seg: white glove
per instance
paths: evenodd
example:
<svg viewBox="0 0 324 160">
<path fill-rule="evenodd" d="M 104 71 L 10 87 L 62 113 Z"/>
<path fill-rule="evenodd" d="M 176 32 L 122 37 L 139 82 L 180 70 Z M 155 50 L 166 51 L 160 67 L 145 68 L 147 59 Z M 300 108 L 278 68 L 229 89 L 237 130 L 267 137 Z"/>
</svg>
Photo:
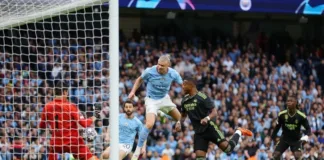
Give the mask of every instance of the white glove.
<svg viewBox="0 0 324 160">
<path fill-rule="evenodd" d="M 306 135 L 300 138 L 302 139 L 299 140 L 303 141 L 308 142 L 309 137 L 307 136 L 309 135 Z"/>
</svg>

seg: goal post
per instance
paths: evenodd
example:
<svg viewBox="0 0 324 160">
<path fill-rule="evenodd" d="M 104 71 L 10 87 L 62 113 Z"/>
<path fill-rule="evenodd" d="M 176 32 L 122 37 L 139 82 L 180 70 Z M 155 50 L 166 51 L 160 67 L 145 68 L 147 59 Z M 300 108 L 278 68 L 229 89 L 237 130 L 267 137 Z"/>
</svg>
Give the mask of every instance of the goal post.
<svg viewBox="0 0 324 160">
<path fill-rule="evenodd" d="M 80 111 L 87 117 L 93 116 L 94 109 L 101 110 L 102 121 L 97 121 L 93 127 L 97 130 L 98 136 L 91 142 L 86 142 L 94 155 L 99 156 L 108 145 L 104 137 L 107 132 L 108 124 L 111 124 L 110 143 L 111 149 L 110 159 L 119 159 L 118 150 L 118 133 L 119 95 L 119 12 L 117 0 L 72 0 L 1 0 L 0 5 L 0 104 L 0 134 L 5 136 L 6 144 L 14 145 L 20 149 L 13 150 L 6 146 L 4 151 L 10 153 L 20 159 L 36 153 L 42 156 L 47 156 L 49 152 L 49 138 L 52 134 L 48 131 L 42 132 L 37 128 L 44 105 L 54 99 L 53 88 L 58 81 L 62 81 L 69 86 L 69 100 L 76 104 Z M 69 153 L 60 153 L 61 158 L 70 157 Z"/>
<path fill-rule="evenodd" d="M 119 154 L 119 123 L 115 123 L 120 121 L 119 120 L 119 85 L 119 0 L 111 0 L 109 6 L 110 6 L 109 13 L 110 17 L 109 30 L 110 49 L 109 47 L 110 57 L 110 94 L 111 92 L 110 101 L 111 106 L 110 109 L 110 114 L 111 112 L 110 121 L 110 130 L 111 146 L 110 151 L 111 155 L 110 159 L 112 160 L 116 160 L 120 159 Z"/>
</svg>

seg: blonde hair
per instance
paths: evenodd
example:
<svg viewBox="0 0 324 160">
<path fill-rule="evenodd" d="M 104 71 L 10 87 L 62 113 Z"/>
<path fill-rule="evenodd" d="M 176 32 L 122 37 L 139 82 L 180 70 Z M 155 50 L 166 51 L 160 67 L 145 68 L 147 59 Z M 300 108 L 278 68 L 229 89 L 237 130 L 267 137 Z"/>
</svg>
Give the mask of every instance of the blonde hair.
<svg viewBox="0 0 324 160">
<path fill-rule="evenodd" d="M 166 54 L 167 55 L 163 55 L 159 57 L 158 61 L 163 61 L 167 62 L 171 65 L 170 55 Z"/>
</svg>

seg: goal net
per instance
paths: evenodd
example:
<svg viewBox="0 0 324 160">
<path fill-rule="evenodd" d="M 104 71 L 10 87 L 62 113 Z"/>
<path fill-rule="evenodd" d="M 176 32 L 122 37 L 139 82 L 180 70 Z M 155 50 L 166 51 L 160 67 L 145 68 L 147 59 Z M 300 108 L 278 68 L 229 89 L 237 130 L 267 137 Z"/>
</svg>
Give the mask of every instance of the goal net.
<svg viewBox="0 0 324 160">
<path fill-rule="evenodd" d="M 38 129 L 40 116 L 45 104 L 53 100 L 53 86 L 60 80 L 69 86 L 69 100 L 74 103 L 85 116 L 92 117 L 94 109 L 100 110 L 104 121 L 97 121 L 94 126 L 98 134 L 93 141 L 86 144 L 97 157 L 101 154 L 106 144 L 103 137 L 107 128 L 102 126 L 108 126 L 109 82 L 109 51 L 108 7 L 107 0 L 0 0 L 0 104 L 0 144 L 1 153 L 5 154 L 7 160 L 16 159 L 33 159 L 37 157 L 46 158 L 50 150 L 49 143 L 51 132 Z M 70 153 L 62 153 L 57 156 L 62 159 L 72 159 Z"/>
</svg>

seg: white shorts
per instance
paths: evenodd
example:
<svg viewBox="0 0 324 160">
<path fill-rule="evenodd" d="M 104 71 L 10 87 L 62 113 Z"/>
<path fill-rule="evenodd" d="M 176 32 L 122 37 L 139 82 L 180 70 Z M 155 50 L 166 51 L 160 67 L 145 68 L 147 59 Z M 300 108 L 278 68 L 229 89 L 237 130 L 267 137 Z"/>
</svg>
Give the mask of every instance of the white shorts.
<svg viewBox="0 0 324 160">
<path fill-rule="evenodd" d="M 145 97 L 145 101 L 146 113 L 154 113 L 156 116 L 158 111 L 159 110 L 167 114 L 177 106 L 172 102 L 172 101 L 169 95 L 167 95 L 163 98 L 158 100 L 152 99 L 148 97 Z"/>
<path fill-rule="evenodd" d="M 133 145 L 127 144 L 119 144 L 119 149 L 125 152 L 127 154 L 125 156 L 129 154 L 132 150 Z"/>
</svg>

